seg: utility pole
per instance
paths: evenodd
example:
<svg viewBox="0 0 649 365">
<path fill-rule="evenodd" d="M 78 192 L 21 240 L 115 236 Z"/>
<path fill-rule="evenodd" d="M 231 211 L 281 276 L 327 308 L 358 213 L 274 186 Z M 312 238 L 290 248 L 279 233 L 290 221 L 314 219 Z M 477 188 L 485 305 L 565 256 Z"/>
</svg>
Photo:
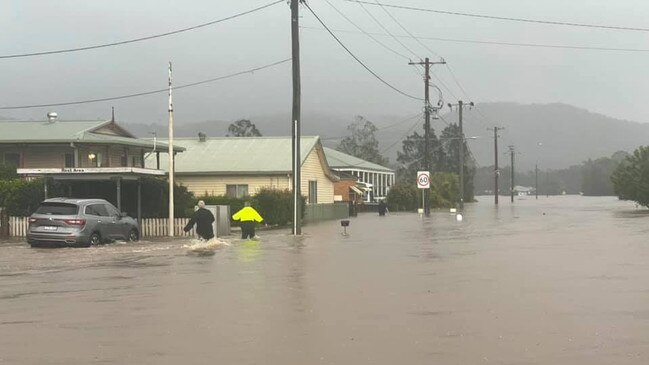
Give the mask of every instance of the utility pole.
<svg viewBox="0 0 649 365">
<path fill-rule="evenodd" d="M 487 130 L 494 130 L 494 203 L 498 206 L 499 192 L 499 177 L 500 173 L 498 163 L 498 131 L 504 129 L 503 127 L 498 127 L 496 126 L 492 129 Z"/>
<path fill-rule="evenodd" d="M 169 61 L 168 78 L 168 106 L 169 120 L 168 131 L 169 137 L 168 143 L 169 165 L 168 169 L 169 173 L 169 204 L 168 208 L 169 210 L 168 235 L 173 238 L 174 234 L 174 164 L 173 141 L 174 130 L 173 127 L 173 113 L 172 90 L 172 63 Z"/>
<path fill-rule="evenodd" d="M 464 209 L 464 150 L 465 140 L 463 132 L 463 106 L 464 104 L 462 100 L 459 100 L 457 104 L 448 104 L 449 108 L 456 106 L 458 107 L 459 117 L 459 121 L 458 125 L 459 129 L 459 135 L 458 137 L 460 141 L 459 146 L 459 177 L 460 205 L 460 209 Z M 468 105 L 472 106 L 475 104 L 471 101 Z"/>
<path fill-rule="evenodd" d="M 515 153 L 513 145 L 509 145 L 509 149 L 511 160 L 511 171 L 510 175 L 511 177 L 511 181 L 510 185 L 511 187 L 510 191 L 511 199 L 511 203 L 515 202 L 514 201 L 514 182 L 515 184 L 514 177 L 514 157 Z"/>
<path fill-rule="evenodd" d="M 538 161 L 535 165 L 535 199 L 538 200 Z"/>
<path fill-rule="evenodd" d="M 301 179 L 300 166 L 301 162 L 300 151 L 300 142 L 301 92 L 299 38 L 299 4 L 301 0 L 291 0 L 290 6 L 291 12 L 292 59 L 293 102 L 292 103 L 292 158 L 293 192 L 293 227 L 292 231 L 293 235 L 301 235 Z"/>
<path fill-rule="evenodd" d="M 423 65 L 425 69 L 424 81 L 425 85 L 425 105 L 424 112 L 425 116 L 424 129 L 424 139 L 425 143 L 424 148 L 424 167 L 426 171 L 431 172 L 430 159 L 430 115 L 431 107 L 429 99 L 430 66 L 436 64 L 447 64 L 443 59 L 437 62 L 431 62 L 427 56 L 424 61 L 416 62 L 409 62 L 409 65 Z M 423 200 L 425 217 L 430 215 L 430 189 L 423 189 L 424 198 Z"/>
</svg>

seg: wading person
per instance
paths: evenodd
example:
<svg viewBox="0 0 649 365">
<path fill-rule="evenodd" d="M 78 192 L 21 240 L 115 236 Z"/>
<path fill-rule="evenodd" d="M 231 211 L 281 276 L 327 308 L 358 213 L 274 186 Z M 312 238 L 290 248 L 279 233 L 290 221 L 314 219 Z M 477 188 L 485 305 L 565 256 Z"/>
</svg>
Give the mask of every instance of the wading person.
<svg viewBox="0 0 649 365">
<path fill-rule="evenodd" d="M 388 211 L 387 206 L 384 200 L 380 200 L 378 206 L 378 212 L 380 216 L 385 216 L 386 212 Z"/>
<path fill-rule="evenodd" d="M 245 202 L 245 206 L 231 217 L 234 220 L 241 220 L 242 239 L 251 238 L 251 239 L 255 237 L 255 226 L 256 222 L 261 222 L 264 220 L 255 209 L 250 206 L 250 202 Z"/>
<path fill-rule="evenodd" d="M 205 208 L 205 204 L 202 200 L 198 202 L 198 208 L 190 220 L 184 228 L 184 232 L 189 232 L 196 223 L 196 231 L 200 238 L 205 240 L 209 240 L 214 237 L 213 228 L 212 224 L 215 220 L 214 215 L 210 211 Z"/>
</svg>

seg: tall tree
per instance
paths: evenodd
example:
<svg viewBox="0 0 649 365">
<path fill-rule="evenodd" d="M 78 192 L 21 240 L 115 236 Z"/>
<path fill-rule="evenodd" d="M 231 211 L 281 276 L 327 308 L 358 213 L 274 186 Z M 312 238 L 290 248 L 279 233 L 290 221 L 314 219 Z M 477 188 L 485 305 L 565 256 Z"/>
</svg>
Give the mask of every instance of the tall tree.
<svg viewBox="0 0 649 365">
<path fill-rule="evenodd" d="M 424 161 L 425 141 L 424 136 L 419 134 L 418 132 L 414 132 L 413 134 L 407 137 L 402 143 L 402 151 L 397 151 L 397 161 L 399 165 L 397 172 L 399 181 L 409 183 L 414 183 L 417 171 L 425 170 Z M 430 152 L 431 170 L 434 172 L 439 171 L 445 160 L 444 152 L 433 128 L 429 130 L 430 142 L 429 154 Z"/>
<path fill-rule="evenodd" d="M 228 130 L 227 137 L 252 137 L 263 136 L 260 132 L 256 127 L 254 123 L 249 120 L 245 119 L 241 119 L 229 125 Z"/>
<path fill-rule="evenodd" d="M 649 207 L 649 146 L 641 146 L 623 161 L 618 165 L 611 178 L 616 193 L 621 200 L 632 200 L 645 207 Z"/>
<path fill-rule="evenodd" d="M 373 123 L 362 116 L 356 116 L 354 121 L 347 128 L 350 134 L 342 139 L 340 143 L 336 146 L 336 150 L 380 165 L 387 165 L 389 161 L 383 157 L 378 149 L 378 141 L 375 136 L 375 132 L 378 130 Z"/>
<path fill-rule="evenodd" d="M 459 125 L 452 123 L 443 129 L 440 137 L 440 141 L 444 152 L 444 159 L 439 167 L 441 171 L 459 174 L 459 154 L 460 148 L 464 148 L 464 201 L 469 202 L 474 200 L 474 188 L 475 162 L 471 154 L 465 139 L 460 136 Z"/>
</svg>

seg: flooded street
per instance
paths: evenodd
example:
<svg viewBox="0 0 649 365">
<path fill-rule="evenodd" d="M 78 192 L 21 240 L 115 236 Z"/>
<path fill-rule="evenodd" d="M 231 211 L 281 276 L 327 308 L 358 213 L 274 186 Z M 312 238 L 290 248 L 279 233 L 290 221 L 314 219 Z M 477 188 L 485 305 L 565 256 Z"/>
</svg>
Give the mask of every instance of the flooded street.
<svg viewBox="0 0 649 365">
<path fill-rule="evenodd" d="M 163 240 L 116 244 L 86 249 L 31 249 L 21 241 L 0 242 L 0 363 L 15 364 L 416 364 L 649 364 L 649 213 L 645 210 L 636 210 L 633 204 L 612 198 L 562 197 L 517 200 L 514 207 L 504 200 L 496 209 L 490 197 L 479 197 L 480 203 L 467 205 L 464 221 L 458 223 L 453 215 L 437 211 L 425 220 L 415 214 L 363 215 L 353 218 L 346 237 L 337 221 L 305 226 L 303 237 L 294 238 L 285 230 L 260 232 L 261 242 L 234 239 L 211 256 L 190 255 L 183 246 L 188 240 Z"/>
</svg>

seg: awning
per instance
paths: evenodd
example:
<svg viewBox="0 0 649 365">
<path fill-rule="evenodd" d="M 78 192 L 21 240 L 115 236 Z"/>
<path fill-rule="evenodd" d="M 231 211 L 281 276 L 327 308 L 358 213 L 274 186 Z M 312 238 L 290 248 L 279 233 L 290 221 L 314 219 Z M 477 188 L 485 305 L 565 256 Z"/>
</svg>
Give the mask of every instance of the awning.
<svg viewBox="0 0 649 365">
<path fill-rule="evenodd" d="M 363 192 L 354 186 L 350 186 L 349 188 L 356 193 L 360 195 L 364 194 L 363 193 Z"/>
<path fill-rule="evenodd" d="M 125 180 L 136 180 L 141 177 L 146 176 L 163 176 L 167 174 L 162 170 L 132 167 L 95 167 L 91 168 L 17 168 L 17 174 L 25 176 L 36 176 L 49 177 L 55 180 L 110 180 L 116 178 L 121 178 Z"/>
</svg>

